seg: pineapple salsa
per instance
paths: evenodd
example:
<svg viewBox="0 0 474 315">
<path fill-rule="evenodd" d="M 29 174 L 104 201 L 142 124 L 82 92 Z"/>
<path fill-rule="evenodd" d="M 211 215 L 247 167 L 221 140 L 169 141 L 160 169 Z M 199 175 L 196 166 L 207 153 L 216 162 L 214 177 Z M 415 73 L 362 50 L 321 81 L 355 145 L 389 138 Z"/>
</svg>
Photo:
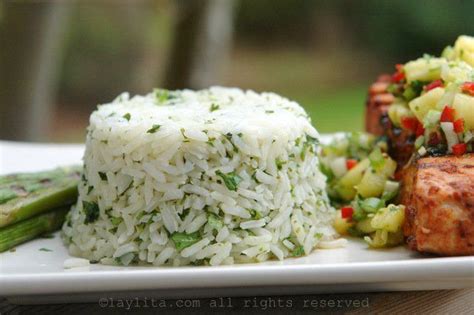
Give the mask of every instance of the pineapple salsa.
<svg viewBox="0 0 474 315">
<path fill-rule="evenodd" d="M 392 125 L 399 129 L 404 129 L 415 141 L 415 152 L 412 159 L 427 155 L 436 156 L 449 154 L 460 155 L 474 151 L 474 37 L 460 36 L 452 47 L 445 48 L 440 58 L 426 55 L 418 59 L 396 67 L 396 71 L 392 76 L 389 92 L 395 96 L 395 101 L 388 107 L 388 116 Z M 320 168 L 327 177 L 329 195 L 334 206 L 339 209 L 334 225 L 339 234 L 363 237 L 370 247 L 377 248 L 393 246 L 403 243 L 402 225 L 405 219 L 405 206 L 395 204 L 399 189 L 399 183 L 393 178 L 398 165 L 387 153 L 387 142 L 382 139 L 366 133 L 352 133 L 344 135 L 321 147 L 320 154 Z"/>
<path fill-rule="evenodd" d="M 322 146 L 320 153 L 320 166 L 323 173 L 327 176 L 328 186 L 328 193 L 335 207 L 339 208 L 334 225 L 337 232 L 342 235 L 352 235 L 364 238 L 370 247 L 378 248 L 398 245 L 403 242 L 402 226 L 405 213 L 404 206 L 392 204 L 399 191 L 399 183 L 393 179 L 397 166 L 396 162 L 387 155 L 387 142 L 366 133 L 350 133 L 334 140 L 329 144 Z"/>
<path fill-rule="evenodd" d="M 448 154 L 461 155 L 465 153 L 474 151 L 474 37 L 466 36 L 460 36 L 452 47 L 445 48 L 440 58 L 428 55 L 405 64 L 396 66 L 397 70 L 392 77 L 392 83 L 388 90 L 397 98 L 389 108 L 388 115 L 391 122 L 397 127 L 411 131 L 416 136 L 415 149 L 419 156 L 430 155 L 434 156 Z"/>
</svg>

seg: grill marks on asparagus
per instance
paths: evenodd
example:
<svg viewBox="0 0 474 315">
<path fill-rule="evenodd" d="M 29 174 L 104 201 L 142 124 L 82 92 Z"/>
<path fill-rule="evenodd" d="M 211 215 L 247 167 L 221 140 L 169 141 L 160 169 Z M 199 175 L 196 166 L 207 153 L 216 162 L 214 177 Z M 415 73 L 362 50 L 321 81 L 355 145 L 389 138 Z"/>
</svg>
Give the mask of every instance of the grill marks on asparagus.
<svg viewBox="0 0 474 315">
<path fill-rule="evenodd" d="M 0 176 L 0 228 L 31 217 L 38 214 L 46 212 L 54 208 L 72 204 L 77 198 L 77 187 L 80 177 L 80 168 L 76 167 L 60 168 L 50 171 L 31 173 L 23 173 Z"/>
</svg>

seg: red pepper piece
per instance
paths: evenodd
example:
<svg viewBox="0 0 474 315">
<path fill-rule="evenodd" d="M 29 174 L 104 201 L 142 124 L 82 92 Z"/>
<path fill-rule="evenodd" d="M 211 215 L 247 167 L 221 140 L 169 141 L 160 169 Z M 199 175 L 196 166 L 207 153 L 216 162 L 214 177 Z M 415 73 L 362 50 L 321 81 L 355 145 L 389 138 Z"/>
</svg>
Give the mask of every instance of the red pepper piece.
<svg viewBox="0 0 474 315">
<path fill-rule="evenodd" d="M 425 86 L 424 85 L 424 90 L 427 91 L 429 91 L 438 87 L 443 87 L 444 85 L 442 81 L 440 80 L 436 80 L 434 81 L 429 84 Z"/>
<path fill-rule="evenodd" d="M 392 81 L 396 83 L 400 82 L 405 79 L 405 74 L 402 72 L 397 72 L 392 75 Z"/>
<path fill-rule="evenodd" d="M 444 108 L 440 118 L 441 123 L 442 122 L 453 122 L 454 120 L 454 108 L 451 107 L 447 105 Z"/>
<path fill-rule="evenodd" d="M 404 80 L 405 78 L 405 74 L 403 71 L 403 64 L 398 64 L 395 66 L 397 71 L 392 75 L 392 82 L 397 83 L 398 83 Z"/>
<path fill-rule="evenodd" d="M 417 124 L 415 132 L 416 136 L 418 137 L 422 135 L 424 135 L 425 131 L 425 129 L 421 123 L 417 120 Z"/>
<path fill-rule="evenodd" d="M 455 120 L 453 124 L 454 126 L 454 130 L 456 133 L 460 133 L 464 132 L 464 120 L 462 118 Z"/>
<path fill-rule="evenodd" d="M 353 212 L 354 214 L 354 209 L 352 207 L 348 206 L 341 208 L 341 217 L 345 219 L 352 218 Z"/>
<path fill-rule="evenodd" d="M 348 159 L 346 162 L 346 166 L 348 170 L 349 170 L 356 166 L 358 162 L 357 160 L 353 159 Z"/>
<path fill-rule="evenodd" d="M 461 155 L 465 153 L 467 149 L 467 144 L 465 143 L 460 143 L 452 146 L 452 151 L 454 155 Z"/>
<path fill-rule="evenodd" d="M 461 88 L 462 92 L 469 94 L 473 96 L 474 96 L 474 82 L 466 82 L 462 84 Z"/>
<path fill-rule="evenodd" d="M 406 129 L 416 132 L 419 123 L 418 120 L 414 117 L 406 117 L 406 116 L 401 118 L 401 125 Z"/>
</svg>

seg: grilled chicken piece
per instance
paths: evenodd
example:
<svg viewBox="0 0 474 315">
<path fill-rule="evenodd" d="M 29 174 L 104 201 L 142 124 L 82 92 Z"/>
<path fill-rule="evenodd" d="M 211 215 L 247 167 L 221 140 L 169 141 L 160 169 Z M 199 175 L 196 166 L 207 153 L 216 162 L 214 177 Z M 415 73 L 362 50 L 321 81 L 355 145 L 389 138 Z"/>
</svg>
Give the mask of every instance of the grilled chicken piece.
<svg viewBox="0 0 474 315">
<path fill-rule="evenodd" d="M 401 167 L 405 165 L 409 160 L 414 150 L 414 143 L 416 136 L 410 131 L 393 126 L 388 117 L 388 109 L 394 100 L 394 96 L 386 90 L 391 83 L 391 75 L 382 75 L 370 86 L 366 106 L 366 113 L 365 126 L 366 131 L 378 135 L 383 135 L 387 136 L 389 147 L 389 154 L 397 163 Z"/>
<path fill-rule="evenodd" d="M 417 251 L 442 255 L 474 255 L 474 153 L 461 156 L 429 157 L 419 159 L 403 171 L 402 188 L 400 195 L 401 201 L 406 207 L 406 217 L 404 225 L 404 234 L 410 248 Z"/>
<path fill-rule="evenodd" d="M 392 78 L 388 75 L 382 75 L 369 87 L 369 93 L 366 105 L 366 117 L 365 121 L 366 131 L 376 135 L 384 135 L 384 127 L 381 122 L 381 119 L 387 114 L 388 108 L 394 101 L 394 96 L 387 91 L 388 85 L 389 87 Z"/>
</svg>

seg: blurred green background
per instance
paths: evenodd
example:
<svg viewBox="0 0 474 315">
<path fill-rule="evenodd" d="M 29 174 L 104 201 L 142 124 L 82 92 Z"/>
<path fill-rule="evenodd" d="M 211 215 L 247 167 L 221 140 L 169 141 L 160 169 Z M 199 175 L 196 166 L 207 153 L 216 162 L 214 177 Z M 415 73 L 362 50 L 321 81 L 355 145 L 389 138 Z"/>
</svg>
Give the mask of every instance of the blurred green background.
<svg viewBox="0 0 474 315">
<path fill-rule="evenodd" d="M 361 130 L 366 92 L 369 85 L 381 73 L 392 73 L 394 63 L 401 63 L 427 53 L 437 55 L 460 34 L 474 34 L 472 19 L 474 1 L 455 0 L 451 1 L 433 0 L 412 1 L 290 0 L 197 0 L 191 1 L 142 0 L 138 1 L 0 1 L 0 139 L 40 141 L 83 142 L 89 114 L 98 104 L 110 101 L 121 92 L 146 93 L 156 87 L 199 88 L 211 85 L 234 86 L 262 91 L 274 91 L 297 101 L 305 107 L 319 131 L 323 133 L 345 130 Z"/>
</svg>

